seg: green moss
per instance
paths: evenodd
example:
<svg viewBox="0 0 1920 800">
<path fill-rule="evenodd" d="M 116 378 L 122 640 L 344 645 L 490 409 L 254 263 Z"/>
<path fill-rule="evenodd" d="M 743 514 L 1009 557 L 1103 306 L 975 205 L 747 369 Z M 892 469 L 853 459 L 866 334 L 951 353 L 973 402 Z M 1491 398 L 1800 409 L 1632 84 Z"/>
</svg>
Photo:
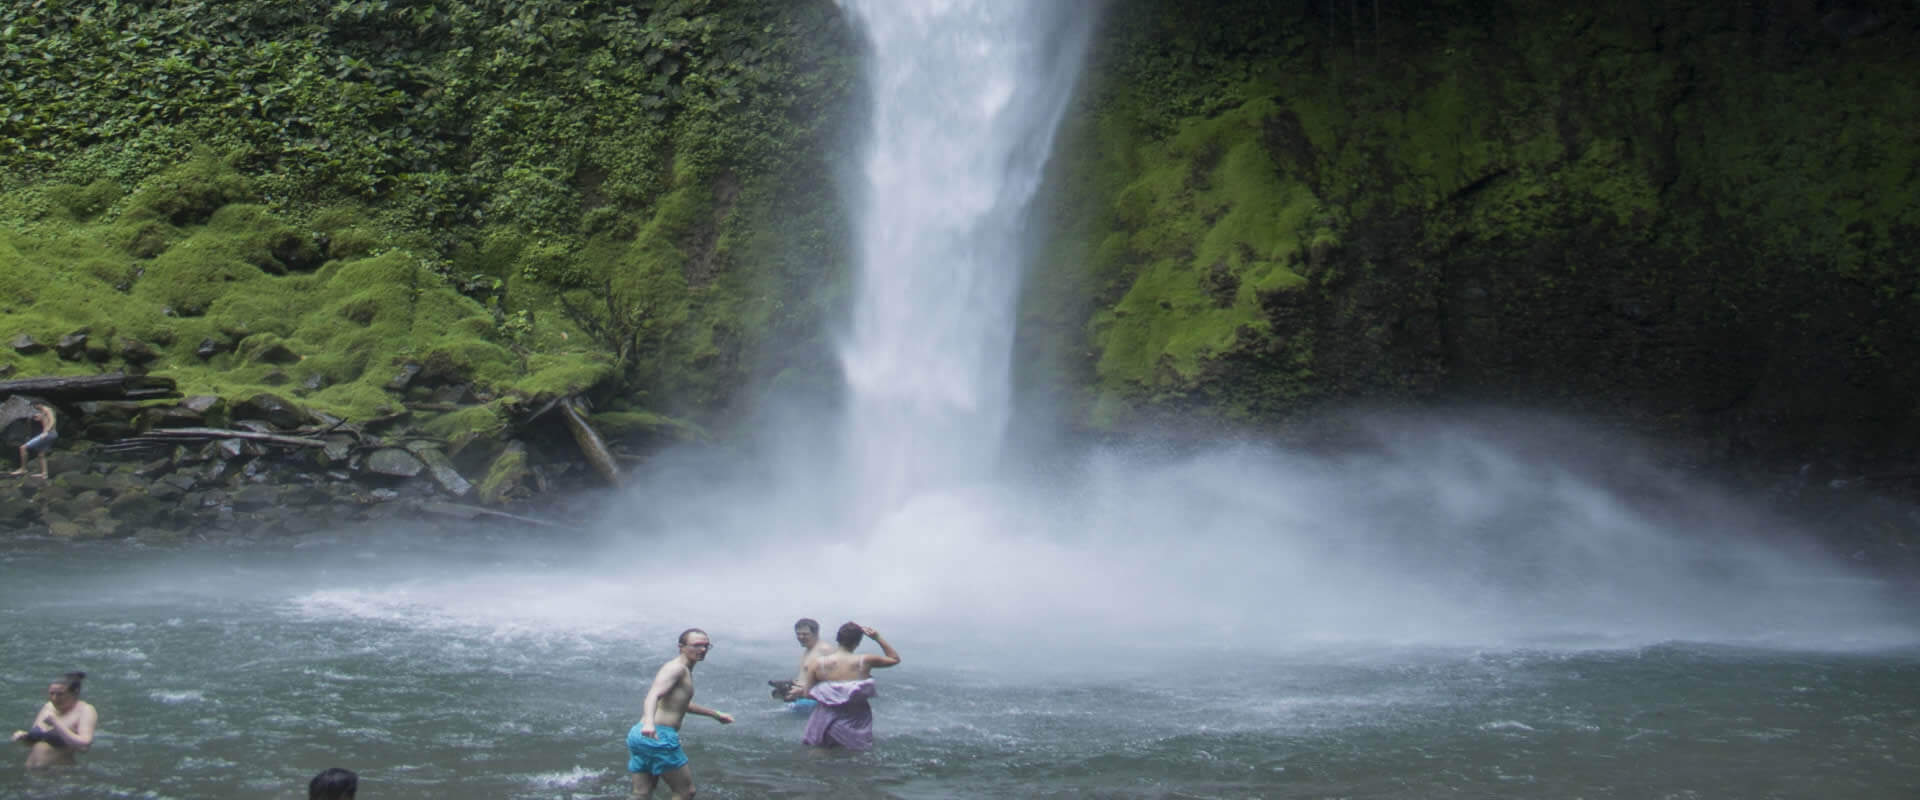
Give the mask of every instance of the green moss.
<svg viewBox="0 0 1920 800">
<path fill-rule="evenodd" d="M 205 222 L 221 207 L 251 199 L 252 191 L 249 181 L 224 159 L 203 152 L 194 158 L 142 183 L 130 199 L 124 218 L 134 221 L 157 220 L 178 226 Z"/>
<path fill-rule="evenodd" d="M 478 436 L 493 436 L 504 430 L 507 423 L 497 408 L 491 404 L 465 408 L 439 415 L 426 422 L 422 427 L 429 434 L 450 442 L 456 443 Z"/>
<path fill-rule="evenodd" d="M 517 445 L 509 447 L 490 464 L 487 474 L 480 482 L 477 496 L 485 503 L 497 505 L 514 500 L 521 489 L 521 484 L 529 477 L 530 469 L 527 453 L 523 447 Z"/>
<path fill-rule="evenodd" d="M 1278 111 L 1271 100 L 1255 99 L 1185 128 L 1168 142 L 1140 144 L 1131 158 L 1139 164 L 1138 179 L 1119 192 L 1111 218 L 1125 229 L 1105 234 L 1094 257 L 1097 270 L 1112 273 L 1127 273 L 1127 291 L 1112 305 L 1093 314 L 1090 339 L 1098 351 L 1097 372 L 1104 385 L 1169 390 L 1197 376 L 1203 363 L 1267 332 L 1259 301 L 1264 293 L 1289 289 L 1305 282 L 1290 266 L 1300 252 L 1319 201 L 1302 184 L 1287 178 L 1260 141 L 1263 122 Z"/>
<path fill-rule="evenodd" d="M 689 421 L 648 412 L 604 412 L 591 415 L 588 422 L 606 438 L 653 437 L 686 442 L 705 440 L 709 438 L 707 432 L 696 424 Z"/>
</svg>

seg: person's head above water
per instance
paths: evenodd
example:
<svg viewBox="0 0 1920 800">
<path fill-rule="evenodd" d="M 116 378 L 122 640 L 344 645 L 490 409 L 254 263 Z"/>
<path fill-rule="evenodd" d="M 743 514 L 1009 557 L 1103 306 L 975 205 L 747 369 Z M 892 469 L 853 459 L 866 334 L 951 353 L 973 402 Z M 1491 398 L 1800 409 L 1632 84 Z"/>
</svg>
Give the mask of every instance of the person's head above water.
<svg viewBox="0 0 1920 800">
<path fill-rule="evenodd" d="M 841 625 L 836 634 L 836 641 L 842 647 L 849 650 L 856 649 L 864 636 L 864 632 L 861 626 L 854 622 L 848 622 Z"/>
<path fill-rule="evenodd" d="M 712 645 L 709 636 L 703 631 L 697 628 L 689 628 L 681 633 L 678 639 L 679 649 L 682 656 L 687 658 L 689 666 L 705 659 Z"/>
<path fill-rule="evenodd" d="M 68 709 L 78 702 L 85 673 L 76 671 L 67 673 L 49 685 L 49 698 L 55 707 L 64 713 Z"/>
<path fill-rule="evenodd" d="M 800 618 L 794 625 L 794 631 L 796 639 L 803 648 L 811 649 L 818 640 L 819 622 L 810 618 Z"/>
<path fill-rule="evenodd" d="M 352 771 L 336 767 L 332 767 L 320 772 L 309 782 L 309 800 L 353 800 L 357 792 L 357 775 Z"/>
</svg>

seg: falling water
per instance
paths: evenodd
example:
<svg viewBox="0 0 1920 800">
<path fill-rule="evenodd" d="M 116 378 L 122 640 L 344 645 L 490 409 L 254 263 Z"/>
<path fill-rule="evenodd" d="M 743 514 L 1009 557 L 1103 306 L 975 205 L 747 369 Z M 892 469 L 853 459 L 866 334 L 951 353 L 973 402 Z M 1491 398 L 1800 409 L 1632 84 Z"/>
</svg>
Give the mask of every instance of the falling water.
<svg viewBox="0 0 1920 800">
<path fill-rule="evenodd" d="M 842 357 L 851 394 L 848 478 L 859 488 L 858 531 L 833 493 L 784 476 L 842 467 L 830 454 L 788 470 L 725 454 L 676 452 L 655 460 L 594 530 L 371 531 L 178 550 L 46 541 L 0 553 L 0 694 L 24 723 L 48 677 L 81 666 L 104 723 L 82 769 L 46 776 L 0 770 L 1 797 L 293 797 L 318 768 L 349 764 L 378 798 L 627 796 L 625 733 L 678 628 L 703 625 L 720 645 L 700 671 L 699 701 L 737 717 L 729 727 L 694 720 L 687 735 L 703 795 L 727 797 L 1833 797 L 1912 797 L 1920 671 L 1911 604 L 1806 547 L 1761 509 L 1645 464 L 1638 451 L 1573 425 L 1375 419 L 1371 446 L 1334 456 L 1226 446 L 1180 457 L 1133 453 L 1051 454 L 1047 469 L 1006 469 L 1036 460 L 1001 456 L 1022 221 L 1088 38 L 1089 4 L 1067 0 L 842 0 L 869 37 L 873 124 L 856 197 L 863 271 Z M 790 675 L 798 652 L 785 632 L 798 615 L 883 627 L 907 660 L 884 676 L 877 751 L 854 759 L 814 759 L 798 742 L 801 723 L 767 695 L 766 679 Z"/>
<path fill-rule="evenodd" d="M 1009 415 L 1008 365 L 1015 299 L 1022 266 L 1019 235 L 1083 57 L 1095 3 L 1011 0 L 842 0 L 867 37 L 871 124 L 852 204 L 858 211 L 859 285 L 841 358 L 851 397 L 850 472 L 869 517 L 895 508 L 920 490 L 975 482 L 990 474 Z"/>
</svg>

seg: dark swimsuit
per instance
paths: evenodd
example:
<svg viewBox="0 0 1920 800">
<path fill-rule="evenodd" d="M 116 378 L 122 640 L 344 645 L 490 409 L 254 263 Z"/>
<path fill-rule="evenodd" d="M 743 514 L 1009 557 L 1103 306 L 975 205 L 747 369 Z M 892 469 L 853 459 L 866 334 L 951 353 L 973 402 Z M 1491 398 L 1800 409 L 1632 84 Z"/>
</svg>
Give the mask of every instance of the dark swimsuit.
<svg viewBox="0 0 1920 800">
<path fill-rule="evenodd" d="M 46 743 L 57 748 L 65 748 L 68 743 L 54 731 L 41 728 L 36 726 L 29 730 L 23 738 L 24 741 L 31 743 Z"/>
</svg>

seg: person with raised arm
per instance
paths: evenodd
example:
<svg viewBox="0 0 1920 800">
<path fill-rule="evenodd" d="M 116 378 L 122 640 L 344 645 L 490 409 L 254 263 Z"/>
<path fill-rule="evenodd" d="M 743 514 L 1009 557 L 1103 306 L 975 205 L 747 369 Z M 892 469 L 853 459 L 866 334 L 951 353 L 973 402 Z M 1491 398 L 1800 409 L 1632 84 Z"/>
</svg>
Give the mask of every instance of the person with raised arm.
<svg viewBox="0 0 1920 800">
<path fill-rule="evenodd" d="M 796 691 L 818 702 L 808 719 L 803 743 L 819 752 L 840 748 L 863 752 L 873 747 L 872 714 L 869 700 L 877 694 L 871 670 L 898 665 L 902 660 L 892 645 L 873 628 L 847 621 L 836 633 L 837 648 L 833 653 L 813 659 Z M 884 650 L 882 655 L 854 653 L 864 636 L 872 638 Z"/>
</svg>

